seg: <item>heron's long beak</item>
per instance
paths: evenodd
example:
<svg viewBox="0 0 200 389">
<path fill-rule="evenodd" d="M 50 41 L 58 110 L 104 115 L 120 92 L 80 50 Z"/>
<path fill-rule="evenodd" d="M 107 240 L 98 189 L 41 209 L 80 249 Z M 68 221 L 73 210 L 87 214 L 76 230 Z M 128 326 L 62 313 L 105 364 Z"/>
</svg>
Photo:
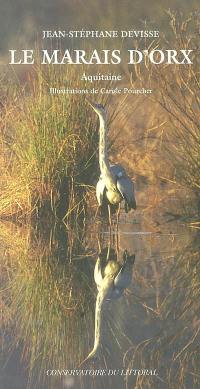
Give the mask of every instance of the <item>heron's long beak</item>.
<svg viewBox="0 0 200 389">
<path fill-rule="evenodd" d="M 91 101 L 87 96 L 86 99 L 86 100 L 88 104 L 92 107 L 97 114 L 101 113 L 100 112 L 100 106 L 102 110 L 103 106 L 100 105 Z"/>
<path fill-rule="evenodd" d="M 95 110 L 98 108 L 98 105 L 90 100 L 87 96 L 86 99 L 86 100 L 89 105 Z"/>
</svg>

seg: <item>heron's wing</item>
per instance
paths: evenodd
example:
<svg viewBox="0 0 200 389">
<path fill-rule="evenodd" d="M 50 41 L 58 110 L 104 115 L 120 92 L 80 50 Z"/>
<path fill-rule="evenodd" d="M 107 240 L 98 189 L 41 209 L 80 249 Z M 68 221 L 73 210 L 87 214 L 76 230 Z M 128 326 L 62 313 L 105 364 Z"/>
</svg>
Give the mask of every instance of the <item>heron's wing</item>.
<svg viewBox="0 0 200 389">
<path fill-rule="evenodd" d="M 105 183 L 102 177 L 101 176 L 98 182 L 97 181 L 96 190 L 96 195 L 99 206 L 101 206 L 103 204 L 104 192 L 106 188 Z"/>
<path fill-rule="evenodd" d="M 122 196 L 128 204 L 129 207 L 135 209 L 136 209 L 136 202 L 134 192 L 134 187 L 132 182 L 130 178 L 127 176 L 123 177 L 123 176 L 117 179 L 117 188 L 121 194 Z"/>
<path fill-rule="evenodd" d="M 116 165 L 111 165 L 110 168 L 113 174 L 116 178 L 125 177 L 127 176 L 124 168 L 119 164 L 114 164 Z"/>
<path fill-rule="evenodd" d="M 103 279 L 102 274 L 101 264 L 101 260 L 98 256 L 95 266 L 94 271 L 94 279 L 97 286 L 100 286 L 102 282 Z"/>
<path fill-rule="evenodd" d="M 134 262 L 135 261 L 130 260 L 129 262 L 128 258 L 122 266 L 121 266 L 120 270 L 114 280 L 115 287 L 119 289 L 124 289 L 128 287 L 131 283 L 132 277 L 132 270 Z M 130 257 L 131 259 L 133 258 L 131 257 Z"/>
</svg>

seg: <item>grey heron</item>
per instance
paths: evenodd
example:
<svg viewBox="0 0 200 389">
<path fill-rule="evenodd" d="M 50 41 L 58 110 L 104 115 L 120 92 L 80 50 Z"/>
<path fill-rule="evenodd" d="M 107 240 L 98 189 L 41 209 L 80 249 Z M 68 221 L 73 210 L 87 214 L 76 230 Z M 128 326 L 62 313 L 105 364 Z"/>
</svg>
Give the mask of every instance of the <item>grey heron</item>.
<svg viewBox="0 0 200 389">
<path fill-rule="evenodd" d="M 126 173 L 125 169 L 119 164 L 110 164 L 108 157 L 108 137 L 107 135 L 108 131 L 107 124 L 106 111 L 104 107 L 100 104 L 93 103 L 88 98 L 87 101 L 98 115 L 100 123 L 99 134 L 99 162 L 100 170 L 101 174 L 96 186 L 96 195 L 98 203 L 100 207 L 106 204 L 108 205 L 109 217 L 110 215 L 110 206 L 114 206 L 118 205 L 119 209 L 121 201 L 125 200 L 125 210 L 126 214 L 130 209 L 136 209 L 136 203 L 134 191 L 134 186 L 132 181 Z"/>
<path fill-rule="evenodd" d="M 126 249 L 123 254 L 123 260 L 120 264 L 113 255 L 114 250 L 109 254 L 111 254 L 108 260 L 102 252 L 97 259 L 94 271 L 94 279 L 97 286 L 98 292 L 96 300 L 95 315 L 95 330 L 94 345 L 92 350 L 87 357 L 81 364 L 81 365 L 87 361 L 94 359 L 98 357 L 100 348 L 102 343 L 102 322 L 103 312 L 106 302 L 116 299 L 122 296 L 124 290 L 130 286 L 132 278 L 132 271 L 135 259 L 135 255 L 130 255 Z"/>
</svg>

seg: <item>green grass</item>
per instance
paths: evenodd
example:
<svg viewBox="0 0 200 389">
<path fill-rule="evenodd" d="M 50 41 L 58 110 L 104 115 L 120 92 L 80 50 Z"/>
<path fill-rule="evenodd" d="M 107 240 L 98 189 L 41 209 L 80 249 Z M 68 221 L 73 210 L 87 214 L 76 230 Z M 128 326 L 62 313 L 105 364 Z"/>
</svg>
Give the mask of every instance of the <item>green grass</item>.
<svg viewBox="0 0 200 389">
<path fill-rule="evenodd" d="M 2 322 L 2 333 L 11 335 L 10 339 L 3 347 L 4 351 L 10 353 L 22 343 L 21 356 L 22 360 L 28 367 L 29 380 L 34 379 L 35 370 L 37 370 L 37 379 L 45 380 L 45 371 L 53 367 L 61 369 L 77 367 L 78 362 L 83 359 L 89 347 L 90 335 L 94 325 L 94 307 L 95 301 L 92 283 L 93 279 L 93 267 L 84 247 L 84 236 L 83 231 L 77 236 L 73 233 L 73 238 L 70 242 L 70 232 L 64 227 L 63 233 L 65 238 L 58 240 L 55 231 L 47 236 L 44 242 L 41 237 L 36 236 L 35 231 L 30 225 L 22 229 L 13 224 L 6 222 L 1 224 L 0 243 L 8 255 L 3 256 L 2 262 L 3 274 L 1 274 L 2 288 L 1 294 L 3 303 Z M 58 228 L 60 236 L 62 231 Z"/>
<path fill-rule="evenodd" d="M 165 292 L 162 296 L 160 292 L 160 302 L 158 306 L 150 304 L 154 309 L 151 311 L 147 309 L 143 321 L 147 326 L 147 336 L 145 340 L 128 350 L 124 358 L 125 368 L 157 369 L 159 377 L 141 376 L 137 378 L 137 383 L 135 377 L 127 377 L 127 388 L 131 387 L 131 383 L 135 382 L 135 388 L 139 388 L 143 387 L 148 388 L 155 387 L 155 382 L 159 384 L 170 388 L 187 387 L 195 388 L 199 386 L 200 378 L 198 367 L 199 354 L 200 352 L 198 338 L 199 340 L 199 295 L 200 291 L 199 284 L 199 268 L 200 264 L 199 245 L 199 235 L 197 234 L 187 247 L 181 250 L 175 257 L 174 262 L 161 280 L 161 285 Z M 149 336 L 148 326 L 150 322 L 152 328 L 157 328 L 157 333 Z M 148 307 L 148 296 L 145 303 Z M 143 303 L 146 298 L 142 298 Z"/>
<path fill-rule="evenodd" d="M 191 191 L 195 194 L 197 206 L 200 214 L 200 128 L 199 124 L 200 110 L 200 98 L 199 92 L 200 88 L 199 77 L 199 72 L 198 39 L 199 22 L 197 13 L 189 14 L 186 20 L 180 13 L 168 11 L 169 23 L 169 31 L 171 31 L 171 38 L 169 42 L 166 36 L 161 36 L 159 42 L 154 42 L 154 48 L 158 43 L 160 48 L 170 49 L 174 48 L 178 52 L 183 49 L 188 50 L 193 50 L 191 57 L 193 64 L 189 65 L 184 64 L 180 65 L 154 65 L 147 60 L 143 65 L 138 64 L 134 68 L 130 69 L 132 73 L 132 79 L 137 79 L 141 84 L 145 80 L 148 87 L 153 88 L 153 94 L 149 97 L 155 102 L 160 104 L 160 113 L 164 118 L 164 124 L 162 130 L 162 153 L 160 157 L 165 164 L 165 174 L 158 168 L 157 174 L 164 178 L 169 178 L 178 187 Z M 199 214 L 195 220 L 195 222 L 199 220 Z M 155 116 L 159 117 L 159 113 L 155 113 Z"/>
<path fill-rule="evenodd" d="M 45 207 L 52 209 L 54 214 L 62 218 L 69 214 L 71 209 L 76 211 L 83 205 L 87 187 L 92 185 L 95 174 L 97 174 L 98 120 L 87 103 L 83 94 L 68 94 L 52 96 L 49 92 L 49 87 L 88 88 L 85 82 L 80 80 L 82 73 L 82 67 L 65 66 L 57 67 L 38 67 L 29 72 L 27 83 L 23 85 L 12 80 L 12 85 L 4 88 L 4 103 L 2 113 L 2 151 L 3 185 L 0 198 L 0 216 L 9 216 L 30 215 L 33 211 L 37 212 Z"/>
</svg>

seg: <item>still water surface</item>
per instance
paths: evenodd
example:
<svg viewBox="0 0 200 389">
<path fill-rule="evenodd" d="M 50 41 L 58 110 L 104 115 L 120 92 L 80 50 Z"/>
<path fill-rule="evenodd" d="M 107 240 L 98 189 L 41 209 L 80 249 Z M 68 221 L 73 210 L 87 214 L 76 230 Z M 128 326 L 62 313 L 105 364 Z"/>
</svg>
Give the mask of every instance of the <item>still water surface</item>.
<svg viewBox="0 0 200 389">
<path fill-rule="evenodd" d="M 155 227 L 146 220 L 141 221 L 135 216 L 122 214 L 118 234 L 115 227 L 110 238 L 108 225 L 100 223 L 97 219 L 94 223 L 87 222 L 85 226 L 71 228 L 61 225 L 47 228 L 41 227 L 33 230 L 31 226 L 18 226 L 8 223 L 1 223 L 2 277 L 3 337 L 3 371 L 1 377 L 1 389 L 50 388 L 117 388 L 200 388 L 199 354 L 200 326 L 199 312 L 200 290 L 199 268 L 200 264 L 198 235 L 178 221 L 171 221 Z M 131 286 L 120 299 L 108 302 L 105 310 L 102 351 L 99 360 L 88 363 L 83 369 L 105 369 L 105 376 L 59 376 L 59 371 L 79 368 L 81 362 L 93 347 L 95 303 L 97 292 L 93 277 L 94 267 L 99 250 L 109 246 L 117 251 L 118 261 L 122 260 L 123 250 L 127 250 L 136 257 L 133 270 Z M 152 371 L 156 370 L 156 375 L 125 375 L 127 369 Z"/>
</svg>

